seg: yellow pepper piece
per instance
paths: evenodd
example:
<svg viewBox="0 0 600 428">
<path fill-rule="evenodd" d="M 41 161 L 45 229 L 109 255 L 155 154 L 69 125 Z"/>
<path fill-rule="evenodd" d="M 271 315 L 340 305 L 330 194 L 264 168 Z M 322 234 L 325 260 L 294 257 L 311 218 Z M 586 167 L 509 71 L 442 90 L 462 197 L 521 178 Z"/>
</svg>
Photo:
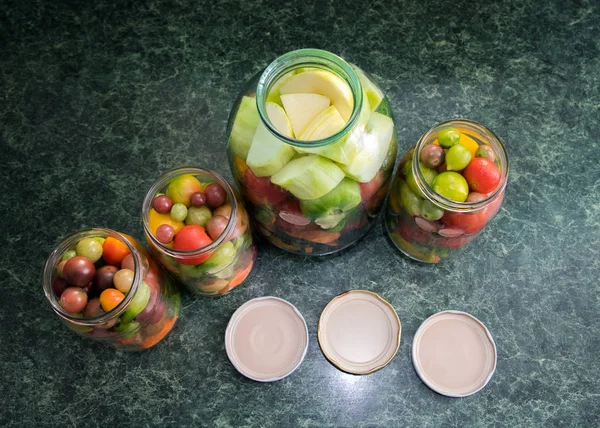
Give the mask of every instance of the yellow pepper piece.
<svg viewBox="0 0 600 428">
<path fill-rule="evenodd" d="M 479 146 L 478 143 L 471 138 L 465 134 L 461 132 L 460 134 L 460 138 L 459 143 L 469 149 L 470 153 L 471 151 L 472 158 L 475 158 L 475 153 Z"/>
<path fill-rule="evenodd" d="M 148 220 L 150 231 L 154 236 L 158 227 L 163 224 L 168 224 L 175 229 L 175 234 L 186 225 L 182 222 L 173 220 L 169 214 L 160 214 L 156 212 L 153 208 L 151 208 L 148 216 Z"/>
<path fill-rule="evenodd" d="M 248 166 L 244 160 L 238 156 L 236 156 L 234 160 L 234 165 L 235 163 L 236 168 L 239 172 L 241 178 L 245 175 L 246 171 L 248 168 Z"/>
</svg>

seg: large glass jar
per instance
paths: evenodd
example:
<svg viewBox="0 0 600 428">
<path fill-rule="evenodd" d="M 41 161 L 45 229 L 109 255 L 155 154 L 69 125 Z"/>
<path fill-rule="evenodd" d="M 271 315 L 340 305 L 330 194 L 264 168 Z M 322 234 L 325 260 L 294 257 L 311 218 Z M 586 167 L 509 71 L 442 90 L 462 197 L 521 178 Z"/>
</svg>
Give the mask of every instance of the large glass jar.
<svg viewBox="0 0 600 428">
<path fill-rule="evenodd" d="M 381 90 L 361 69 L 328 52 L 314 49 L 304 49 L 290 52 L 278 58 L 247 84 L 233 108 L 229 119 L 227 152 L 233 175 L 246 200 L 256 228 L 266 239 L 279 248 L 298 254 L 323 255 L 339 251 L 357 242 L 373 225 L 380 212 L 391 180 L 397 152 L 396 130 L 389 102 Z M 312 121 L 301 134 L 291 116 L 291 108 L 284 100 L 284 95 L 299 97 L 291 92 L 307 93 L 316 100 L 305 103 L 297 115 L 303 116 L 335 107 L 344 121 L 338 131 L 322 138 L 314 133 L 308 138 L 306 129 L 314 130 Z M 289 132 L 284 132 L 273 123 L 269 107 L 289 114 Z M 315 103 L 324 97 L 326 101 L 322 108 Z"/>
<path fill-rule="evenodd" d="M 206 296 L 220 296 L 228 293 L 235 287 L 244 282 L 252 269 L 257 252 L 253 241 L 247 213 L 236 190 L 217 172 L 191 167 L 174 169 L 160 177 L 150 188 L 144 201 L 142 216 L 145 234 L 151 253 L 187 290 L 194 294 Z M 161 237 L 160 227 L 171 230 L 172 235 L 166 239 Z M 167 206 L 162 208 L 155 202 L 158 197 L 168 200 Z M 178 207 L 186 214 L 175 212 Z"/>
<path fill-rule="evenodd" d="M 44 292 L 54 311 L 69 328 L 81 335 L 123 350 L 134 351 L 150 348 L 162 340 L 173 327 L 180 313 L 180 294 L 171 279 L 149 255 L 146 249 L 131 237 L 108 229 L 97 228 L 80 231 L 67 236 L 51 253 L 45 265 L 43 280 Z M 123 289 L 123 282 L 128 290 Z M 105 305 L 115 306 L 111 309 Z M 73 309 L 74 305 L 81 308 Z"/>
<path fill-rule="evenodd" d="M 414 146 L 409 149 L 401 160 L 398 170 L 390 191 L 385 219 L 386 228 L 392 241 L 401 252 L 414 260 L 437 263 L 474 239 L 479 233 L 496 215 L 503 201 L 509 170 L 509 160 L 504 144 L 491 130 L 476 122 L 464 119 L 457 119 L 438 124 L 425 133 Z"/>
</svg>

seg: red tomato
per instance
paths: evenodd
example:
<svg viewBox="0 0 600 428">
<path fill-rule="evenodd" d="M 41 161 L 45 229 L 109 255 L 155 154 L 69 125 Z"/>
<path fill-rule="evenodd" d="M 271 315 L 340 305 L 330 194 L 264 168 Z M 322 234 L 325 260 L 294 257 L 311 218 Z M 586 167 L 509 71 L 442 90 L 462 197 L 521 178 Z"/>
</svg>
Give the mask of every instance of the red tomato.
<svg viewBox="0 0 600 428">
<path fill-rule="evenodd" d="M 366 183 L 359 183 L 361 197 L 363 201 L 369 201 L 381 186 L 383 182 L 383 172 L 379 171 L 375 177 L 370 181 Z"/>
<path fill-rule="evenodd" d="M 369 183 L 360 183 L 359 185 L 362 199 L 365 203 L 368 211 L 371 213 L 375 211 L 379 207 L 387 192 L 387 186 L 385 186 L 385 178 L 383 172 L 379 171 L 375 177 Z"/>
<path fill-rule="evenodd" d="M 501 179 L 501 175 L 499 170 L 495 163 L 486 158 L 474 158 L 462 172 L 463 176 L 467 181 L 471 190 L 481 193 L 486 193 L 491 192 L 496 189 Z"/>
<path fill-rule="evenodd" d="M 475 213 L 461 213 L 446 211 L 440 221 L 447 227 L 462 229 L 466 235 L 468 235 L 476 233 L 484 228 L 488 220 L 487 211 L 487 207 Z"/>
<path fill-rule="evenodd" d="M 119 266 L 125 257 L 130 254 L 130 252 L 126 244 L 112 237 L 107 237 L 103 244 L 103 252 L 102 256 L 107 264 Z"/>
<path fill-rule="evenodd" d="M 464 235 L 459 236 L 451 238 L 436 238 L 433 244 L 447 248 L 452 249 L 458 248 L 468 243 L 474 239 L 475 235 L 468 236 Z"/>
<path fill-rule="evenodd" d="M 311 220 L 304 215 L 301 210 L 298 202 L 293 200 L 287 200 L 278 207 L 277 223 L 284 231 L 291 232 L 309 230 L 309 224 L 312 228 Z"/>
<path fill-rule="evenodd" d="M 401 220 L 399 226 L 398 232 L 403 239 L 412 244 L 415 243 L 425 243 L 430 240 L 431 234 L 425 231 L 418 227 L 414 220 L 406 221 Z"/>
<path fill-rule="evenodd" d="M 197 225 L 186 225 L 175 235 L 173 245 L 174 250 L 186 251 L 197 250 L 208 246 L 212 241 L 205 231 L 204 227 Z M 178 258 L 178 261 L 183 264 L 190 265 L 195 265 L 200 264 L 207 260 L 212 255 L 212 251 L 195 257 Z"/>
<path fill-rule="evenodd" d="M 276 205 L 283 201 L 288 197 L 288 193 L 282 188 L 270 182 L 270 177 L 257 177 L 249 167 L 245 173 L 242 183 L 247 197 L 254 205 Z"/>
</svg>

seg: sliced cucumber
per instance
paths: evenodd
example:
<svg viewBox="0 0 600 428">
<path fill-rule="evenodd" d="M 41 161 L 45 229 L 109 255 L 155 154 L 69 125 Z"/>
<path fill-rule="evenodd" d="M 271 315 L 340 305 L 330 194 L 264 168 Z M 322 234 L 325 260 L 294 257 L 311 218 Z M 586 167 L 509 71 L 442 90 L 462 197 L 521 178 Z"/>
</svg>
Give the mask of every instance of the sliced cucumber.
<svg viewBox="0 0 600 428">
<path fill-rule="evenodd" d="M 359 148 L 357 153 L 349 164 L 340 166 L 347 176 L 359 182 L 366 183 L 373 179 L 382 165 L 388 152 L 388 149 L 393 139 L 394 127 L 392 119 L 379 113 L 373 112 L 365 130 L 358 143 Z"/>
<path fill-rule="evenodd" d="M 338 141 L 321 147 L 309 148 L 296 148 L 297 152 L 317 154 L 323 156 L 343 165 L 347 165 L 351 162 L 358 151 L 360 139 L 363 133 L 371 115 L 368 102 L 363 102 L 361 111 L 356 125 L 342 138 Z M 366 94 L 363 93 L 364 98 L 366 101 Z"/>
<path fill-rule="evenodd" d="M 262 122 L 258 126 L 251 145 L 246 161 L 247 164 L 252 170 L 257 177 L 270 176 L 277 172 L 287 163 L 291 160 L 295 153 L 293 148 L 280 140 L 268 130 Z"/>
<path fill-rule="evenodd" d="M 312 69 L 294 75 L 287 79 L 280 87 L 280 93 L 284 95 L 288 94 L 305 93 L 320 94 L 330 99 L 332 104 L 336 107 L 345 121 L 348 121 L 352 113 L 354 102 L 352 91 L 346 81 L 335 74 L 331 72 L 323 70 L 312 70 Z"/>
<path fill-rule="evenodd" d="M 347 213 L 361 203 L 361 198 L 360 187 L 355 181 L 345 177 L 334 189 L 319 198 L 311 200 L 300 200 L 300 206 L 302 213 L 324 229 L 328 229 L 335 226 L 346 217 Z"/>
<path fill-rule="evenodd" d="M 323 111 L 328 108 L 330 104 L 330 100 L 326 97 L 322 95 L 316 94 L 298 93 L 300 94 L 289 94 L 281 96 L 281 100 L 294 131 L 294 135 L 299 139 L 302 134 L 313 120 Z"/>
<path fill-rule="evenodd" d="M 282 85 L 285 84 L 288 79 L 299 72 L 298 70 L 294 70 L 284 75 L 276 82 L 272 86 L 267 97 L 267 102 L 272 102 L 282 106 L 282 102 L 280 98 L 280 90 Z"/>
<path fill-rule="evenodd" d="M 373 83 L 359 67 L 352 65 L 360 81 L 364 91 L 366 93 L 368 102 L 370 106 L 371 111 L 375 111 L 385 96 L 383 92 Z"/>
<path fill-rule="evenodd" d="M 230 150 L 242 159 L 246 160 L 249 150 L 259 122 L 259 116 L 256 104 L 256 98 L 245 96 L 242 99 L 233 124 L 229 141 L 229 146 Z"/>
<path fill-rule="evenodd" d="M 331 191 L 341 182 L 344 177 L 343 171 L 332 161 L 323 157 L 315 155 L 310 155 L 293 160 L 286 165 L 281 170 L 271 177 L 271 182 L 289 191 L 295 196 L 300 199 L 315 199 L 320 197 Z"/>
<path fill-rule="evenodd" d="M 266 108 L 267 114 L 271 122 L 279 132 L 285 136 L 290 137 L 294 137 L 292 126 L 290 121 L 284 109 L 280 105 L 270 102 L 266 102 Z"/>
<path fill-rule="evenodd" d="M 329 106 L 318 115 L 314 119 L 307 127 L 304 132 L 300 135 L 299 139 L 305 141 L 314 141 L 327 138 L 339 132 L 344 126 L 345 122 L 335 106 Z"/>
</svg>

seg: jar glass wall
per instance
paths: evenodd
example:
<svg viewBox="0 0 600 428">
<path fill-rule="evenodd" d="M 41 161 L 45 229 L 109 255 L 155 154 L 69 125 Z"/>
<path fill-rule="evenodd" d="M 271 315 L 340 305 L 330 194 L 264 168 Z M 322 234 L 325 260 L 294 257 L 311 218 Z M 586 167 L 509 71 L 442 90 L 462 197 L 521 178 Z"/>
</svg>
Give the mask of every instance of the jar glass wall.
<svg viewBox="0 0 600 428">
<path fill-rule="evenodd" d="M 385 218 L 385 223 L 389 236 L 396 247 L 407 256 L 416 260 L 435 263 L 450 255 L 459 248 L 472 241 L 479 233 L 496 215 L 502 203 L 509 170 L 509 160 L 504 144 L 494 133 L 479 123 L 464 119 L 457 119 L 438 124 L 423 135 L 415 146 L 411 147 L 402 158 L 390 191 Z"/>
<path fill-rule="evenodd" d="M 357 67 L 328 52 L 314 49 L 305 49 L 288 53 L 278 58 L 246 85 L 232 110 L 229 122 L 227 150 L 232 173 L 246 201 L 257 231 L 275 246 L 297 254 L 322 255 L 337 252 L 357 242 L 373 225 L 380 212 L 391 180 L 397 152 L 396 130 L 388 99 L 367 74 Z"/>
<path fill-rule="evenodd" d="M 186 167 L 170 171 L 159 178 L 149 190 L 144 201 L 142 216 L 145 235 L 151 252 L 162 265 L 189 291 L 194 294 L 208 296 L 218 296 L 226 294 L 245 280 L 250 272 L 257 254 L 252 237 L 247 213 L 236 190 L 217 172 L 191 167 Z"/>
<path fill-rule="evenodd" d="M 174 326 L 180 311 L 180 295 L 172 280 L 149 255 L 146 249 L 131 237 L 108 229 L 97 228 L 80 231 L 67 236 L 52 252 L 46 262 L 43 279 L 44 292 L 54 311 L 69 328 L 81 335 L 123 350 L 140 350 L 149 348 L 161 341 Z"/>
</svg>

